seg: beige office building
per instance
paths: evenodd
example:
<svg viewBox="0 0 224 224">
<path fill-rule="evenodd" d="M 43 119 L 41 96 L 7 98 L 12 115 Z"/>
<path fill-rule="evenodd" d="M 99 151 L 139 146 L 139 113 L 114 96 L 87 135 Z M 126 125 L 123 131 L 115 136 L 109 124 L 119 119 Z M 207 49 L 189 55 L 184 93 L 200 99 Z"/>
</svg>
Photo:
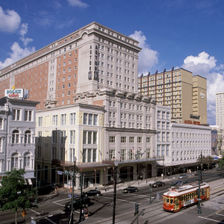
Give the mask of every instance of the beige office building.
<svg viewBox="0 0 224 224">
<path fill-rule="evenodd" d="M 140 93 L 145 96 L 150 96 L 156 100 L 157 104 L 171 107 L 172 117 L 172 122 L 194 124 L 207 124 L 207 79 L 198 75 L 193 76 L 191 72 L 182 68 L 177 69 L 173 69 L 169 71 L 164 70 L 163 72 L 152 74 L 149 73 L 148 75 L 139 77 L 138 88 Z"/>
</svg>

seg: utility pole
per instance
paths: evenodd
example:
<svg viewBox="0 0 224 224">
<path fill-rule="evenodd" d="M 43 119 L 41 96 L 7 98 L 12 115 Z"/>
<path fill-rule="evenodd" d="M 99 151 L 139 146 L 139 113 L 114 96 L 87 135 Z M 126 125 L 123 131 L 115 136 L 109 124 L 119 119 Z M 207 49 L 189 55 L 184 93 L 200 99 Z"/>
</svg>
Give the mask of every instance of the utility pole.
<svg viewBox="0 0 224 224">
<path fill-rule="evenodd" d="M 76 167 L 76 160 L 74 160 L 73 168 L 72 175 L 72 190 L 71 205 L 71 210 L 69 224 L 73 224 L 73 206 L 74 200 L 73 202 L 74 198 L 74 178 Z"/>
<path fill-rule="evenodd" d="M 200 186 L 202 179 L 202 154 L 201 152 L 200 165 L 200 169 L 198 171 L 198 214 L 199 214 L 203 213 L 201 211 L 201 203 L 200 190 Z"/>
<path fill-rule="evenodd" d="M 36 183 L 35 196 L 35 203 L 37 206 L 38 200 L 38 178 L 37 180 L 38 176 L 37 165 L 37 161 L 35 165 L 36 169 L 35 171 L 36 175 Z"/>
<path fill-rule="evenodd" d="M 115 163 L 113 173 L 114 178 L 113 176 L 114 180 L 114 187 L 113 202 L 113 215 L 112 224 L 115 224 L 116 208 L 116 192 L 117 178 L 117 166 Z"/>
<path fill-rule="evenodd" d="M 79 222 L 81 222 L 83 217 L 83 211 L 82 213 L 83 209 L 83 175 L 81 171 L 80 178 L 80 192 L 81 196 L 80 194 L 81 199 L 80 214 L 79 218 Z"/>
</svg>

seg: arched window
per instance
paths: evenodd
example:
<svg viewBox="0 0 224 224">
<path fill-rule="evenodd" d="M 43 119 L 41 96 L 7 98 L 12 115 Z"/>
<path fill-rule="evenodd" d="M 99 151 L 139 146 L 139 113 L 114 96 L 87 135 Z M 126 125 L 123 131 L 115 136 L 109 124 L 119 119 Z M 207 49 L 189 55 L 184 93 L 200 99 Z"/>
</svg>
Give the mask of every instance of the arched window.
<svg viewBox="0 0 224 224">
<path fill-rule="evenodd" d="M 27 153 L 25 153 L 24 156 L 24 169 L 31 167 L 30 166 L 30 157 L 31 157 L 29 152 Z"/>
<path fill-rule="evenodd" d="M 19 142 L 19 131 L 18 130 L 14 130 L 12 133 L 12 143 L 14 144 L 18 144 Z"/>
<path fill-rule="evenodd" d="M 11 160 L 11 168 L 14 169 L 18 168 L 18 153 L 16 153 L 12 155 Z"/>
<path fill-rule="evenodd" d="M 31 133 L 28 129 L 25 133 L 25 142 L 23 143 L 27 144 L 30 144 L 31 142 Z"/>
</svg>

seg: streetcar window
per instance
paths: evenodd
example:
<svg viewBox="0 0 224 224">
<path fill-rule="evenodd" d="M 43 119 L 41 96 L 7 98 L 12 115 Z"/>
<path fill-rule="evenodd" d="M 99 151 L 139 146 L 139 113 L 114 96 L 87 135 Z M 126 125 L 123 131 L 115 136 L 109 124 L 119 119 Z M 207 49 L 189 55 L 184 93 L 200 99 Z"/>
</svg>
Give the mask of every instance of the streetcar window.
<svg viewBox="0 0 224 224">
<path fill-rule="evenodd" d="M 169 203 L 169 198 L 168 199 L 167 197 L 166 202 Z"/>
<path fill-rule="evenodd" d="M 173 204 L 173 199 L 170 199 L 170 204 Z"/>
</svg>

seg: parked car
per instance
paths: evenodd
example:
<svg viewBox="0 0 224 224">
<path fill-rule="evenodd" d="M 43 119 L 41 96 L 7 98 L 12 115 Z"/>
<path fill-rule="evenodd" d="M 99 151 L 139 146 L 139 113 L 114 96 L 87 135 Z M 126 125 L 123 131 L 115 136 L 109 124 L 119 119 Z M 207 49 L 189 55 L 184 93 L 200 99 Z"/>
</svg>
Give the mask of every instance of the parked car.
<svg viewBox="0 0 224 224">
<path fill-rule="evenodd" d="M 154 188 L 165 186 L 165 183 L 161 181 L 157 181 L 153 183 L 152 186 Z"/>
<path fill-rule="evenodd" d="M 179 179 L 182 179 L 187 178 L 187 174 L 183 173 L 185 174 L 181 174 L 179 177 Z"/>
<path fill-rule="evenodd" d="M 177 181 L 172 183 L 171 186 L 181 186 L 188 183 L 188 181 L 184 180 L 179 180 Z"/>
<path fill-rule="evenodd" d="M 138 192 L 138 188 L 133 186 L 129 186 L 121 191 L 124 193 L 127 193 Z"/>
<path fill-rule="evenodd" d="M 81 208 L 87 205 L 90 205 L 90 198 L 89 200 L 88 196 L 83 196 L 81 200 L 81 197 L 79 197 L 75 196 L 73 202 L 73 209 L 76 210 Z M 64 207 L 64 209 L 65 213 L 69 213 L 71 210 L 71 201 L 70 201 L 66 203 Z"/>
<path fill-rule="evenodd" d="M 90 190 L 86 192 L 84 192 L 85 195 L 90 196 L 98 196 L 102 195 L 101 191 L 100 191 L 96 189 L 91 189 L 93 190 Z"/>
</svg>

